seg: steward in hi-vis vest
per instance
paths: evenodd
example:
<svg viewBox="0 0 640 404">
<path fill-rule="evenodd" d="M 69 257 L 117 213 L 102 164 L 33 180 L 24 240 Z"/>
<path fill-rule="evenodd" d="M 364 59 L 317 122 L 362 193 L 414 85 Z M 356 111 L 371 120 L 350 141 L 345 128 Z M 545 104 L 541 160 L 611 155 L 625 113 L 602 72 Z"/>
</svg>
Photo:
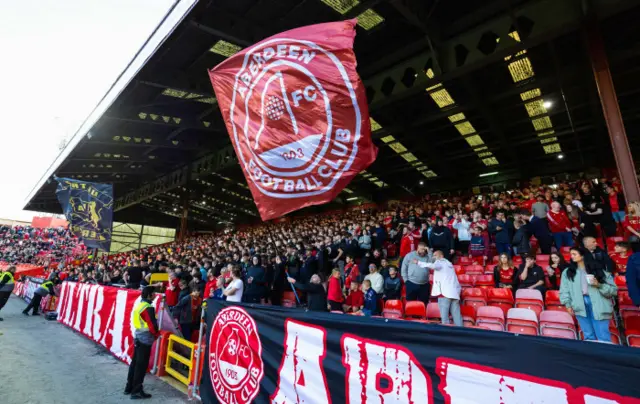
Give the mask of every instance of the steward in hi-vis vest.
<svg viewBox="0 0 640 404">
<path fill-rule="evenodd" d="M 148 286 L 143 289 L 141 296 L 141 300 L 134 306 L 131 316 L 131 323 L 135 331 L 134 354 L 129 368 L 127 382 L 124 392 L 124 394 L 131 394 L 131 399 L 143 399 L 152 397 L 143 390 L 143 383 L 150 357 L 152 345 L 159 334 L 155 311 L 153 304 L 154 292 L 154 287 Z"/>
<path fill-rule="evenodd" d="M 0 272 L 0 311 L 4 307 L 8 300 L 14 288 L 14 282 L 15 284 L 14 275 L 16 270 L 16 266 L 11 266 L 4 272 Z M 4 319 L 0 317 L 0 322 Z"/>
<path fill-rule="evenodd" d="M 39 315 L 39 311 L 40 305 L 42 298 L 48 295 L 55 296 L 54 286 L 60 283 L 59 279 L 55 279 L 55 281 L 48 280 L 41 284 L 35 291 L 32 300 L 22 313 L 28 316 L 29 310 L 33 309 L 33 315 L 35 316 Z"/>
</svg>

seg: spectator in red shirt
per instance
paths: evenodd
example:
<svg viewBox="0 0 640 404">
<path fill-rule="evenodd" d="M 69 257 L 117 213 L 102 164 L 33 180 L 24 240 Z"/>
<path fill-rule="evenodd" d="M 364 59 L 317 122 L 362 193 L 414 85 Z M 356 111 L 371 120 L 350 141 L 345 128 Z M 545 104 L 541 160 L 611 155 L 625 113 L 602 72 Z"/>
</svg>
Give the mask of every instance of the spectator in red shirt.
<svg viewBox="0 0 640 404">
<path fill-rule="evenodd" d="M 401 240 L 400 249 L 400 259 L 402 260 L 404 257 L 415 249 L 415 245 L 413 239 L 413 235 L 408 227 L 403 227 L 403 235 Z"/>
<path fill-rule="evenodd" d="M 345 303 L 343 306 L 344 311 L 347 313 L 356 313 L 363 309 L 364 303 L 364 295 L 359 286 L 359 282 L 353 281 L 350 288 L 350 292 L 346 299 Z"/>
<path fill-rule="evenodd" d="M 626 275 L 626 270 L 627 264 L 630 254 L 630 247 L 629 243 L 625 242 L 616 242 L 614 249 L 615 253 L 611 254 L 611 258 L 615 264 L 617 275 Z"/>
<path fill-rule="evenodd" d="M 344 297 L 341 290 L 340 273 L 339 269 L 333 269 L 331 276 L 328 283 L 328 288 L 327 299 L 330 312 L 331 311 L 342 311 L 343 307 Z M 356 283 L 353 280 L 351 283 L 352 284 Z M 357 269 L 357 266 L 354 267 Z"/>
<path fill-rule="evenodd" d="M 217 286 L 218 282 L 213 273 L 211 269 L 207 274 L 207 281 L 205 286 L 203 298 L 207 299 L 214 296 L 213 295 L 214 293 L 217 288 Z"/>
<path fill-rule="evenodd" d="M 346 290 L 350 290 L 350 283 L 353 281 L 360 281 L 360 273 L 358 265 L 354 261 L 353 256 L 347 255 L 346 262 L 344 270 L 345 272 L 345 284 L 344 286 Z"/>
<path fill-rule="evenodd" d="M 607 194 L 605 201 L 610 206 L 611 212 L 613 219 L 616 223 L 624 223 L 625 218 L 626 201 L 622 192 L 617 192 L 612 186 L 607 186 L 606 190 Z"/>
<path fill-rule="evenodd" d="M 549 227 L 554 239 L 557 250 L 564 246 L 571 247 L 573 244 L 573 235 L 571 231 L 572 224 L 567 215 L 561 208 L 560 202 L 552 202 L 551 209 L 546 216 L 548 221 Z"/>
<path fill-rule="evenodd" d="M 516 271 L 516 268 L 512 261 L 510 257 L 507 253 L 500 254 L 498 264 L 494 268 L 494 280 L 496 288 L 506 288 L 511 289 L 512 287 L 514 275 Z"/>
<path fill-rule="evenodd" d="M 165 293 L 165 297 L 167 306 L 171 308 L 177 304 L 178 300 L 178 296 L 180 292 L 179 284 L 179 280 L 174 271 L 170 271 L 169 274 L 169 285 Z"/>
</svg>

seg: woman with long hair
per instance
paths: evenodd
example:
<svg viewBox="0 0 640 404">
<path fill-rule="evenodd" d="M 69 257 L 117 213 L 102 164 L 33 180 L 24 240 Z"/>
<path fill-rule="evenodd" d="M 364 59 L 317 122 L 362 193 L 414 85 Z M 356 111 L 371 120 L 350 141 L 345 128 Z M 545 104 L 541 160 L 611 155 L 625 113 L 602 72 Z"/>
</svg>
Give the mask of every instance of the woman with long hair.
<svg viewBox="0 0 640 404">
<path fill-rule="evenodd" d="M 625 219 L 623 223 L 625 234 L 628 240 L 631 244 L 634 251 L 640 251 L 638 248 L 640 245 L 640 202 L 632 202 L 628 204 L 628 214 Z"/>
<path fill-rule="evenodd" d="M 494 277 L 495 287 L 500 288 L 512 288 L 514 274 L 515 272 L 515 267 L 509 255 L 505 253 L 499 254 L 498 264 L 494 268 Z"/>
<path fill-rule="evenodd" d="M 613 315 L 613 307 L 611 298 L 617 295 L 617 288 L 613 281 L 611 275 L 599 268 L 595 268 L 585 264 L 584 257 L 585 252 L 582 248 L 572 247 L 571 252 L 571 264 L 563 271 L 560 289 L 560 300 L 567 308 L 570 314 L 575 314 L 584 336 L 584 340 L 596 340 L 606 342 L 610 342 L 609 322 Z"/>
<path fill-rule="evenodd" d="M 550 285 L 546 285 L 553 289 L 557 289 L 559 286 L 559 282 L 561 278 L 562 272 L 566 269 L 568 265 L 565 260 L 562 254 L 558 252 L 555 252 L 549 255 L 549 261 L 548 265 L 545 270 L 546 274 L 548 277 Z"/>
</svg>

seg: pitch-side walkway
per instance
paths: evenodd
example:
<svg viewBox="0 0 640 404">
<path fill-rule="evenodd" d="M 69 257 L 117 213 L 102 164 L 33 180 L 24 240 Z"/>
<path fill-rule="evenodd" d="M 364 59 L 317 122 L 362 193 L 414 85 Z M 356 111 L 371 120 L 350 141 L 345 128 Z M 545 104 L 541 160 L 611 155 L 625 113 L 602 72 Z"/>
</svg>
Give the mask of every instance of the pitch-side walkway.
<svg viewBox="0 0 640 404">
<path fill-rule="evenodd" d="M 123 392 L 128 368 L 100 346 L 55 321 L 48 321 L 41 317 L 26 317 L 20 313 L 27 306 L 24 301 L 13 295 L 0 314 L 5 319 L 0 324 L 0 378 L 3 386 L 0 402 L 4 404 L 108 404 L 141 402 L 146 403 L 188 403 L 186 396 L 157 378 L 149 375 L 145 378 L 145 390 L 154 396 L 148 400 L 130 400 Z"/>
</svg>

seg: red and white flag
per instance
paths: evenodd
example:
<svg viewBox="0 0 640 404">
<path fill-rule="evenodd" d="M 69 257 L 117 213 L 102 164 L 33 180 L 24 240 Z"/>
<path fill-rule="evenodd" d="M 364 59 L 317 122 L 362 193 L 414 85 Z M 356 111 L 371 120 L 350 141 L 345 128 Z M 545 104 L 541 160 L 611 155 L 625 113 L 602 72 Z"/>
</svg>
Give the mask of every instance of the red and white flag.
<svg viewBox="0 0 640 404">
<path fill-rule="evenodd" d="M 376 160 L 377 149 L 372 142 L 367 102 L 364 87 L 356 71 L 356 61 L 353 47 L 356 19 L 298 28 L 272 36 L 230 57 L 209 72 L 213 87 L 233 145 L 262 219 L 269 220 L 307 206 L 326 203 L 334 199 L 355 176 Z"/>
</svg>

